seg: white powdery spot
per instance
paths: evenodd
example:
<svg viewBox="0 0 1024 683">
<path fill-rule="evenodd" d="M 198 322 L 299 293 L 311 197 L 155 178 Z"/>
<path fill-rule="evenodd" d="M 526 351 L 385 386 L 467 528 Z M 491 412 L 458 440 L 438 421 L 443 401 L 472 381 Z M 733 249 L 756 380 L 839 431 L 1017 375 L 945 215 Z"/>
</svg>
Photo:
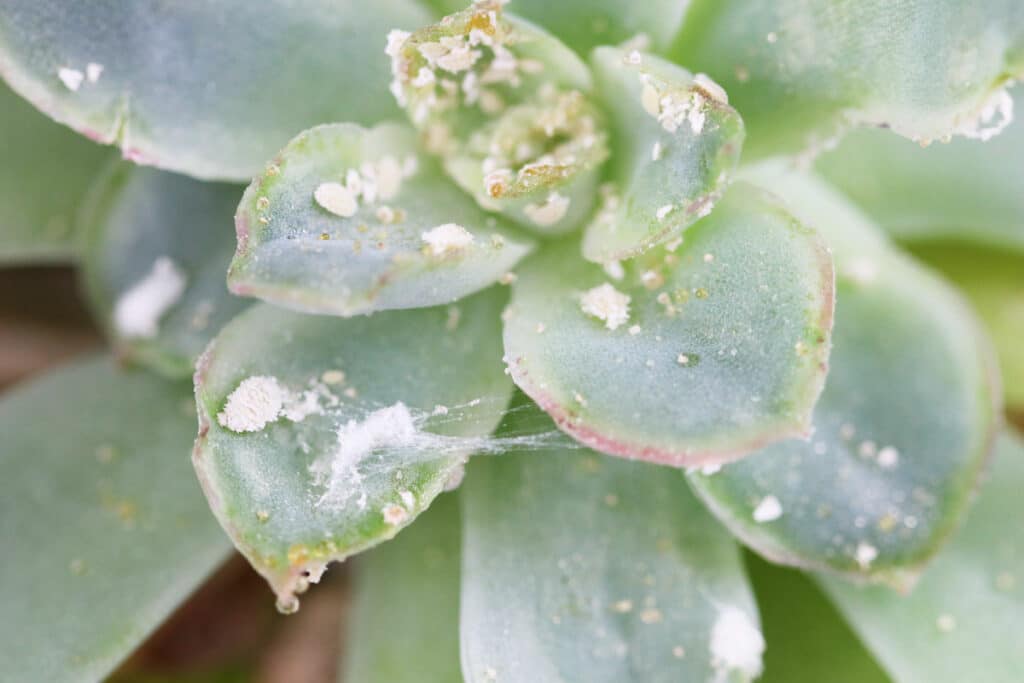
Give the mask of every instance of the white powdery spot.
<svg viewBox="0 0 1024 683">
<path fill-rule="evenodd" d="M 104 69 L 103 65 L 93 62 L 87 63 L 86 72 L 86 77 L 89 83 L 96 83 L 100 78 Z"/>
<path fill-rule="evenodd" d="M 727 606 L 720 611 L 711 631 L 710 648 L 712 663 L 717 672 L 716 680 L 722 681 L 727 680 L 729 671 L 738 671 L 751 678 L 756 678 L 762 673 L 763 667 L 762 658 L 765 648 L 765 642 L 762 634 L 745 612 L 737 607 Z"/>
<path fill-rule="evenodd" d="M 114 310 L 114 325 L 119 334 L 126 337 L 139 338 L 152 338 L 157 335 L 159 319 L 181 298 L 186 289 L 187 279 L 183 271 L 169 258 L 165 256 L 157 259 L 144 277 L 133 285 L 117 300 Z"/>
<path fill-rule="evenodd" d="M 891 446 L 885 446 L 877 453 L 877 463 L 884 469 L 892 469 L 898 464 L 899 458 L 899 453 L 897 449 Z"/>
<path fill-rule="evenodd" d="M 783 513 L 783 509 L 779 500 L 774 495 L 769 495 L 764 497 L 753 511 L 753 520 L 758 523 L 763 523 L 773 521 L 779 519 Z"/>
<path fill-rule="evenodd" d="M 531 221 L 540 226 L 550 226 L 561 220 L 566 214 L 571 202 L 570 198 L 564 196 L 556 192 L 551 192 L 542 204 L 527 204 L 524 208 L 524 212 Z"/>
<path fill-rule="evenodd" d="M 343 217 L 352 217 L 357 212 L 358 206 L 356 195 L 347 187 L 336 182 L 321 183 L 314 192 L 314 197 L 316 201 L 322 208 L 331 213 Z"/>
<path fill-rule="evenodd" d="M 580 301 L 581 310 L 586 314 L 604 321 L 607 329 L 614 330 L 629 321 L 629 307 L 632 297 L 616 290 L 610 283 L 604 283 L 585 292 Z"/>
<path fill-rule="evenodd" d="M 392 405 L 370 413 L 361 421 L 351 420 L 337 429 L 337 449 L 314 462 L 310 468 L 316 483 L 325 485 L 325 491 L 315 504 L 331 508 L 342 508 L 354 493 L 362 488 L 362 476 L 358 469 L 359 463 L 376 449 L 399 446 L 412 442 L 418 433 L 409 409 L 400 401 Z M 366 505 L 365 495 L 361 495 L 357 501 L 358 508 L 364 509 Z M 392 510 L 391 519 L 399 514 Z M 390 516 L 382 510 L 386 520 Z"/>
<path fill-rule="evenodd" d="M 242 381 L 228 397 L 224 410 L 217 415 L 218 423 L 233 432 L 255 432 L 261 430 L 267 425 L 280 417 L 285 402 L 288 397 L 288 393 L 273 376 L 252 376 Z"/>
<path fill-rule="evenodd" d="M 432 255 L 438 257 L 461 252 L 473 244 L 474 239 L 472 234 L 463 227 L 454 223 L 447 223 L 435 227 L 422 233 L 421 237 Z"/>
<path fill-rule="evenodd" d="M 867 569 L 878 556 L 878 550 L 873 546 L 864 542 L 860 542 L 856 548 L 854 557 L 857 563 L 863 569 Z"/>
<path fill-rule="evenodd" d="M 79 70 L 66 67 L 62 67 L 58 69 L 57 75 L 67 89 L 73 92 L 77 91 L 80 87 L 85 77 L 85 75 Z"/>
<path fill-rule="evenodd" d="M 986 141 L 1002 132 L 1013 121 L 1013 99 L 1004 87 L 991 95 L 980 108 L 973 119 L 960 123 L 954 132 L 969 138 Z"/>
</svg>

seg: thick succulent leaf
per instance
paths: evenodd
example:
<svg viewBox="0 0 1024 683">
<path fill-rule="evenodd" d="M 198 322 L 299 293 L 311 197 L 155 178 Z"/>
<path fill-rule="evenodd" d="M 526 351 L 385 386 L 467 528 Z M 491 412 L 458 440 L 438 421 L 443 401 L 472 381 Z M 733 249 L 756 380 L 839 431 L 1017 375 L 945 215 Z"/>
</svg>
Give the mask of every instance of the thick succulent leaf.
<svg viewBox="0 0 1024 683">
<path fill-rule="evenodd" d="M 624 265 L 621 281 L 575 256 L 576 242 L 553 245 L 521 267 L 505 325 L 505 346 L 512 377 L 564 430 L 586 445 L 606 453 L 676 465 L 705 465 L 734 459 L 775 440 L 805 434 L 825 376 L 833 304 L 831 260 L 819 238 L 758 189 L 740 183 L 731 188 L 716 211 L 690 228 L 682 245 L 655 248 Z"/>
<path fill-rule="evenodd" d="M 511 383 L 502 375 L 498 312 L 506 296 L 500 289 L 490 289 L 455 306 L 387 313 L 349 319 L 297 314 L 266 305 L 255 305 L 226 326 L 198 362 L 196 392 L 201 424 L 193 459 L 211 507 L 236 545 L 269 582 L 285 612 L 298 607 L 295 595 L 317 580 L 328 562 L 342 559 L 392 537 L 425 509 L 452 477 L 458 477 L 466 458 L 496 426 L 511 393 Z"/>
<path fill-rule="evenodd" d="M 345 683 L 454 683 L 461 682 L 458 635 L 460 556 L 460 520 L 458 500 L 453 494 L 439 497 L 415 525 L 393 541 L 376 548 L 360 558 L 355 590 L 355 605 L 348 622 L 348 637 L 343 648 L 344 672 L 340 679 Z"/>
<path fill-rule="evenodd" d="M 236 218 L 238 247 L 228 275 L 229 286 L 236 294 L 256 296 L 276 304 L 303 311 L 347 316 L 379 310 L 430 306 L 450 302 L 497 282 L 531 247 L 531 241 L 516 234 L 487 214 L 450 182 L 430 159 L 418 155 L 412 130 L 388 123 L 369 130 L 350 124 L 334 124 L 313 128 L 297 136 L 244 193 Z M 338 196 L 332 199 L 323 187 L 331 187 Z"/>
<path fill-rule="evenodd" d="M 263 162 L 300 130 L 319 123 L 344 120 L 367 124 L 396 113 L 388 88 L 388 64 L 383 53 L 387 31 L 397 27 L 411 28 L 429 20 L 429 15 L 411 0 L 379 0 L 369 4 L 355 0 L 267 0 L 257 3 L 233 0 L 197 5 L 140 0 L 127 5 L 116 0 L 69 4 L 55 0 L 6 0 L 0 20 L 0 74 L 15 89 L 51 117 L 96 140 L 117 145 L 129 159 L 206 179 L 247 179 L 257 173 Z"/>
<path fill-rule="evenodd" d="M 0 564 L 3 612 L 0 622 L 0 669 L 7 680 L 60 682 L 102 679 L 127 655 L 226 557 L 229 547 L 206 506 L 187 460 L 195 422 L 187 385 L 173 384 L 147 374 L 122 372 L 107 358 L 96 358 L 62 368 L 40 380 L 18 388 L 0 400 L 0 487 L 0 534 L 7 559 Z"/>
<path fill-rule="evenodd" d="M 691 69 L 705 71 L 725 87 L 747 124 L 749 135 L 746 151 L 748 156 L 823 149 L 845 128 L 856 124 L 883 125 L 904 136 L 923 141 L 939 140 L 953 133 L 985 138 L 994 133 L 1011 118 L 1005 87 L 1013 78 L 1024 74 L 1024 5 L 1016 0 L 694 0 L 671 52 L 673 59 Z"/>
<path fill-rule="evenodd" d="M 1024 123 L 1016 122 L 997 138 L 986 144 L 956 138 L 947 144 L 933 144 L 926 148 L 882 131 L 868 130 L 853 132 L 833 151 L 823 154 L 816 162 L 817 170 L 855 202 L 889 233 L 901 241 L 912 242 L 941 239 L 964 241 L 992 247 L 1007 247 L 1024 251 L 1024 132 Z M 1016 103 L 1024 107 L 1024 100 L 1016 89 Z"/>
<path fill-rule="evenodd" d="M 874 660 L 835 608 L 807 574 L 768 563 L 752 555 L 748 555 L 746 565 L 756 594 L 766 642 L 765 673 L 758 683 L 889 683 L 890 679 Z"/>
<path fill-rule="evenodd" d="M 102 169 L 109 152 L 56 125 L 37 112 L 0 82 L 0 155 L 5 161 L 0 167 L 0 265 L 23 262 L 66 261 L 76 258 L 78 251 L 77 236 L 74 232 L 73 216 L 94 176 Z"/>
<path fill-rule="evenodd" d="M 956 683 L 963 681 L 984 681 L 988 683 L 1017 683 L 1021 674 L 1021 655 L 1024 651 L 1024 528 L 1020 523 L 1020 496 L 1024 486 L 1024 446 L 1017 436 L 1005 435 L 999 441 L 992 475 L 965 523 L 948 548 L 941 553 L 909 596 L 898 596 L 877 587 L 859 588 L 824 576 L 821 580 L 824 588 L 892 677 L 899 682 Z"/>
<path fill-rule="evenodd" d="M 1024 252 L 1017 252 L 964 246 L 960 244 L 939 244 L 919 243 L 912 249 L 914 255 L 953 281 L 967 298 L 984 323 L 998 355 L 1005 401 L 1009 409 L 1024 410 L 1024 304 Z"/>
<path fill-rule="evenodd" d="M 81 216 L 81 231 L 84 243 L 84 278 L 93 307 L 122 357 L 138 361 L 174 378 L 190 375 L 194 361 L 216 331 L 250 303 L 229 295 L 223 277 L 235 246 L 232 217 L 241 190 L 238 186 L 200 182 L 182 176 L 120 163 L 110 169 L 99 179 Z"/>
<path fill-rule="evenodd" d="M 691 496 L 672 469 L 613 460 L 579 448 L 555 446 L 545 450 L 473 460 L 463 486 L 464 506 L 461 624 L 463 676 L 468 683 L 503 681 L 514 683 L 585 681 L 591 682 L 750 681 L 760 672 L 764 643 L 758 627 L 757 612 L 735 544 Z"/>
<path fill-rule="evenodd" d="M 597 93 L 610 115 L 614 144 L 613 183 L 605 189 L 604 205 L 588 227 L 583 245 L 585 257 L 599 263 L 628 258 L 652 246 L 677 237 L 685 228 L 709 213 L 725 189 L 738 162 L 744 135 L 743 123 L 736 111 L 729 107 L 725 93 L 712 82 L 654 56 L 605 46 L 592 54 Z"/>
<path fill-rule="evenodd" d="M 553 2 L 542 0 L 516 0 L 508 7 L 512 12 L 544 27 L 582 55 L 586 55 L 594 47 L 638 40 L 643 47 L 660 50 L 666 47 L 679 27 L 688 5 L 688 0 L 644 0 L 640 2 L 625 2 L 621 0 L 560 0 Z M 467 0 L 428 0 L 444 14 L 464 9 Z"/>
<path fill-rule="evenodd" d="M 591 77 L 585 63 L 556 37 L 517 17 L 503 14 L 501 0 L 482 0 L 410 35 L 398 31 L 389 35 L 388 54 L 392 56 L 393 92 L 423 136 L 427 149 L 441 157 L 450 176 L 484 208 L 497 211 L 541 234 L 560 234 L 572 229 L 591 213 L 598 177 L 598 167 L 608 157 L 607 138 L 602 115 L 589 96 Z"/>
<path fill-rule="evenodd" d="M 906 587 L 961 520 L 987 454 L 997 418 L 995 374 L 989 349 L 970 311 L 950 286 L 868 233 L 859 244 L 853 231 L 845 241 L 835 240 L 837 261 L 837 312 L 828 380 L 814 415 L 812 438 L 774 444 L 715 473 L 688 473 L 693 488 L 737 536 L 770 560 Z M 825 236 L 857 227 L 855 221 L 843 222 L 842 200 L 832 194 L 837 210 L 829 208 L 829 195 L 817 194 L 817 205 L 800 201 L 821 188 L 795 175 L 782 181 L 776 176 L 771 184 L 807 224 L 822 225 Z"/>
</svg>

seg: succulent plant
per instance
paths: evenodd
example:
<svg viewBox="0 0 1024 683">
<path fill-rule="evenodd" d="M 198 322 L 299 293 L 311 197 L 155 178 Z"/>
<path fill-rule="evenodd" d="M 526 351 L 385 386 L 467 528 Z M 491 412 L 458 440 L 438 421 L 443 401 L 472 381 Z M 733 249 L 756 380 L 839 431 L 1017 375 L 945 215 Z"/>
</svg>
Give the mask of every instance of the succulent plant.
<svg viewBox="0 0 1024 683">
<path fill-rule="evenodd" d="M 199 3 L 3 0 L 0 11 L 4 175 L 0 187 L 0 262 L 74 262 L 114 353 L 79 361 L 14 390 L 0 402 L 3 635 L 0 669 L 6 681 L 73 681 L 102 679 L 228 555 L 231 543 L 271 585 L 279 610 L 290 613 L 330 564 L 360 554 L 342 676 L 352 683 L 626 681 L 1019 681 L 1024 670 L 1024 444 L 1002 422 L 1024 408 L 1024 129 L 1012 121 L 1013 79 L 1024 75 L 1024 6 L 1017 0 L 513 0 L 284 1 Z M 42 117 L 23 99 L 58 123 L 119 150 L 125 161 Z"/>
</svg>

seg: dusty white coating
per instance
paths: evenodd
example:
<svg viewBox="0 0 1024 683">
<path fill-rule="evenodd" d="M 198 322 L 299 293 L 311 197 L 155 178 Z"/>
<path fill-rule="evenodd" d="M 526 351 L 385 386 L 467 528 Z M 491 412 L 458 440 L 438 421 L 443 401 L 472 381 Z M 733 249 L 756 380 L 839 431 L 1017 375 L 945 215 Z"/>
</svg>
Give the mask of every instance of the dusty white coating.
<svg viewBox="0 0 1024 683">
<path fill-rule="evenodd" d="M 585 292 L 580 299 L 581 310 L 586 314 L 604 321 L 607 329 L 614 330 L 629 321 L 629 307 L 632 297 L 616 290 L 610 283 L 604 283 Z"/>
<path fill-rule="evenodd" d="M 712 664 L 716 671 L 716 681 L 726 681 L 730 671 L 738 671 L 754 679 L 761 674 L 763 667 L 762 658 L 765 648 L 765 642 L 763 636 L 751 619 L 743 610 L 732 606 L 726 606 L 721 609 L 711 630 L 710 649 Z"/>
<path fill-rule="evenodd" d="M 1013 121 L 1014 105 L 1012 98 L 1005 87 L 992 93 L 990 97 L 984 102 L 973 118 L 960 123 L 954 132 L 966 137 L 983 141 L 987 141 L 1000 133 Z"/>
<path fill-rule="evenodd" d="M 125 337 L 140 338 L 153 338 L 158 334 L 160 320 L 166 312 L 178 302 L 186 289 L 187 279 L 183 271 L 168 257 L 162 256 L 154 262 L 149 272 L 121 295 L 116 302 L 113 313 L 114 325 L 118 333 Z"/>
</svg>

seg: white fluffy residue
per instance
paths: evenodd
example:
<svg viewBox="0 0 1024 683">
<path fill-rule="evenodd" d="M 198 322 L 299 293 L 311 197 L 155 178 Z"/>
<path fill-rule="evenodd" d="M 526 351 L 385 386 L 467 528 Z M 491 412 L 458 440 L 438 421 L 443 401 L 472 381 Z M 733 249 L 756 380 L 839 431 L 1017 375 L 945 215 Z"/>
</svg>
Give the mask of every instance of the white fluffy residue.
<svg viewBox="0 0 1024 683">
<path fill-rule="evenodd" d="M 562 195 L 557 192 L 551 192 L 542 204 L 531 203 L 524 206 L 524 212 L 529 219 L 537 225 L 545 227 L 553 225 L 562 219 L 566 214 L 570 205 L 570 198 Z"/>
<path fill-rule="evenodd" d="M 752 516 L 754 521 L 758 523 L 765 523 L 779 519 L 783 513 L 783 509 L 779 500 L 774 495 L 766 495 L 754 509 Z"/>
<path fill-rule="evenodd" d="M 116 302 L 113 315 L 115 328 L 121 336 L 139 338 L 151 338 L 157 336 L 159 320 L 180 299 L 186 288 L 187 280 L 183 271 L 169 258 L 165 256 L 157 259 L 144 277 L 129 288 Z"/>
<path fill-rule="evenodd" d="M 371 412 L 362 421 L 350 420 L 337 430 L 337 448 L 317 460 L 309 467 L 315 482 L 324 486 L 324 491 L 316 505 L 334 508 L 344 506 L 356 490 L 362 490 L 362 475 L 358 468 L 359 463 L 376 449 L 407 445 L 413 441 L 418 433 L 413 417 L 406 405 L 401 402 Z M 362 509 L 366 504 L 366 497 L 361 495 L 356 504 Z"/>
<path fill-rule="evenodd" d="M 330 213 L 343 217 L 351 217 L 358 211 L 358 203 L 355 194 L 348 187 L 336 182 L 327 182 L 319 185 L 314 192 L 314 198 L 319 205 Z"/>
<path fill-rule="evenodd" d="M 219 424 L 232 431 L 239 432 L 256 432 L 282 417 L 294 422 L 300 422 L 309 416 L 315 414 L 324 414 L 322 400 L 327 399 L 330 404 L 331 394 L 322 386 L 299 392 L 293 392 L 272 376 L 259 375 L 249 377 L 243 380 L 228 397 L 224 408 L 217 416 Z"/>
<path fill-rule="evenodd" d="M 987 141 L 1000 133 L 1013 121 L 1014 102 L 1005 87 L 994 92 L 982 105 L 974 117 L 969 120 L 961 122 L 954 132 L 966 137 L 983 141 Z"/>
<path fill-rule="evenodd" d="M 765 641 L 760 631 L 747 614 L 737 607 L 725 606 L 720 611 L 711 631 L 710 648 L 712 663 L 718 674 L 716 680 L 727 680 L 729 671 L 738 671 L 754 679 L 761 674 L 763 667 L 762 658 L 765 648 Z"/>
<path fill-rule="evenodd" d="M 81 86 L 85 76 L 80 70 L 66 67 L 60 67 L 57 72 L 58 77 L 67 89 L 73 92 L 77 91 Z"/>
<path fill-rule="evenodd" d="M 262 430 L 267 424 L 276 420 L 280 417 L 288 393 L 273 376 L 251 376 L 242 381 L 229 396 L 223 410 L 217 416 L 218 422 L 229 430 L 237 432 L 253 432 Z"/>
<path fill-rule="evenodd" d="M 460 253 L 473 244 L 474 238 L 470 232 L 460 225 L 453 223 L 447 223 L 435 227 L 422 233 L 421 236 L 431 255 L 438 257 L 456 253 Z"/>
<path fill-rule="evenodd" d="M 629 321 L 629 307 L 632 297 L 616 290 L 610 283 L 604 283 L 585 292 L 580 299 L 581 310 L 586 314 L 604 321 L 606 327 L 610 330 L 614 330 Z"/>
</svg>

